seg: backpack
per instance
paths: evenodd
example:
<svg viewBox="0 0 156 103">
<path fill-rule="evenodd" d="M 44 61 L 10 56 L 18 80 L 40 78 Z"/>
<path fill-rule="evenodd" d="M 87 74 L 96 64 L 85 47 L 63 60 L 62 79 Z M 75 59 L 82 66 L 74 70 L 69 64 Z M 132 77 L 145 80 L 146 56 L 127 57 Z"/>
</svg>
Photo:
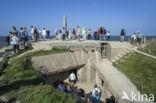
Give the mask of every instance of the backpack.
<svg viewBox="0 0 156 103">
<path fill-rule="evenodd" d="M 5 36 L 5 41 L 8 42 L 9 42 L 10 38 L 8 35 L 6 38 Z"/>
<path fill-rule="evenodd" d="M 99 92 L 98 89 L 95 89 L 95 96 L 99 96 Z"/>
</svg>

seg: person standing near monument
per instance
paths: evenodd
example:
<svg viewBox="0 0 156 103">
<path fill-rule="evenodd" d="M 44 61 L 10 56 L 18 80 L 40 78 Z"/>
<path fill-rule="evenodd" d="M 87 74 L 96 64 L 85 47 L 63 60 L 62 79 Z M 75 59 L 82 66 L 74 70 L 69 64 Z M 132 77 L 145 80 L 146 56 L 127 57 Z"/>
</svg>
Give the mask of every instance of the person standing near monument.
<svg viewBox="0 0 156 103">
<path fill-rule="evenodd" d="M 38 29 L 39 35 L 39 39 L 41 42 L 41 36 L 42 32 L 40 28 Z"/>
<path fill-rule="evenodd" d="M 97 40 L 97 34 L 98 34 L 95 28 L 94 35 L 94 40 Z"/>
<path fill-rule="evenodd" d="M 77 40 L 80 41 L 80 32 L 81 34 L 80 28 L 81 27 L 77 26 Z"/>
<path fill-rule="evenodd" d="M 76 36 L 76 32 L 74 27 L 73 29 L 73 40 L 75 40 Z"/>
<path fill-rule="evenodd" d="M 46 31 L 47 35 L 47 39 L 49 39 L 50 35 L 50 30 L 48 30 Z"/>
<path fill-rule="evenodd" d="M 83 40 L 86 40 L 86 36 L 87 32 L 85 27 L 84 26 L 82 32 L 83 36 Z"/>
<path fill-rule="evenodd" d="M 33 41 L 34 39 L 34 26 L 31 26 L 31 31 Z"/>
<path fill-rule="evenodd" d="M 68 39 L 71 40 L 72 34 L 72 32 L 70 28 L 69 29 L 68 34 L 69 32 L 68 37 Z"/>
<path fill-rule="evenodd" d="M 46 31 L 44 27 L 42 31 L 43 38 L 45 41 L 46 35 Z"/>
<path fill-rule="evenodd" d="M 91 40 L 91 34 L 92 32 L 90 28 L 88 31 L 88 40 Z"/>
<path fill-rule="evenodd" d="M 63 27 L 62 31 L 63 35 L 63 42 L 65 40 L 66 34 L 67 32 L 64 26 Z"/>
<path fill-rule="evenodd" d="M 137 33 L 137 39 L 139 43 L 139 46 L 141 46 L 142 39 L 142 35 L 140 31 Z"/>
</svg>

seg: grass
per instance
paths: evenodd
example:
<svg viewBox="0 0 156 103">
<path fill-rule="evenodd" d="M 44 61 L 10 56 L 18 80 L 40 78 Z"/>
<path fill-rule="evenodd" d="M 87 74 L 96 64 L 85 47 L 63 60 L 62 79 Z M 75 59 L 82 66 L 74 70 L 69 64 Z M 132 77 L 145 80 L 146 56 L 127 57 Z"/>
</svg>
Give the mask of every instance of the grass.
<svg viewBox="0 0 156 103">
<path fill-rule="evenodd" d="M 148 40 L 146 43 L 144 48 L 139 48 L 139 50 L 154 56 L 156 56 L 156 44 L 155 46 L 156 42 L 156 39 L 151 39 L 153 40 Z"/>
<path fill-rule="evenodd" d="M 156 49 L 153 49 L 145 47 L 146 48 L 139 48 L 140 51 L 147 53 L 151 55 L 156 56 Z"/>
<path fill-rule="evenodd" d="M 60 49 L 55 49 L 53 50 L 41 51 L 31 52 L 27 54 L 12 61 L 12 63 L 7 67 L 6 72 L 2 80 L 0 80 L 0 95 L 6 96 L 9 100 L 11 102 L 19 101 L 22 103 L 74 103 L 79 102 L 74 99 L 73 99 L 68 95 L 60 92 L 59 90 L 55 89 L 48 85 L 44 83 L 44 82 L 40 76 L 34 71 L 32 66 L 31 63 L 31 58 L 34 56 L 39 56 L 57 53 L 69 52 L 65 49 L 58 50 Z M 3 62 L 5 62 L 4 60 L 3 58 Z"/>
<path fill-rule="evenodd" d="M 152 94 L 156 95 L 156 74 L 155 76 L 156 72 L 156 60 L 138 53 L 135 52 L 131 53 L 130 53 L 124 56 L 124 57 L 117 61 L 112 64 L 116 67 L 128 77 L 136 86 L 138 90 L 144 94 Z M 143 86 L 143 90 L 142 91 L 141 86 Z"/>
<path fill-rule="evenodd" d="M 7 65 L 8 61 L 8 58 L 7 57 L 3 57 L 3 61 L 0 62 L 0 77 L 2 75 L 4 70 L 7 66 L 8 64 Z"/>
</svg>

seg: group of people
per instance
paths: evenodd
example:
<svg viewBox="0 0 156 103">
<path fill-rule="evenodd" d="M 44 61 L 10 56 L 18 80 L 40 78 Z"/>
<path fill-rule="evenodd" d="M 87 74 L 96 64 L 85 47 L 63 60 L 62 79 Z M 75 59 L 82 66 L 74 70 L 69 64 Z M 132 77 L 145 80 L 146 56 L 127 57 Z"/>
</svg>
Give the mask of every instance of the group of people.
<svg viewBox="0 0 156 103">
<path fill-rule="evenodd" d="M 9 34 L 5 39 L 5 40 L 8 44 L 9 46 L 10 44 L 15 54 L 18 49 L 19 51 L 20 42 L 22 46 L 23 45 L 24 49 L 25 48 L 27 43 L 28 46 L 28 32 L 26 27 L 22 28 L 24 27 L 20 27 L 20 31 L 17 30 L 15 26 L 13 26 L 12 29 L 13 30 L 9 32 Z"/>
<path fill-rule="evenodd" d="M 57 86 L 60 91 L 68 93 L 73 93 L 74 89 L 73 91 L 74 86 L 77 81 L 77 78 L 74 72 L 71 72 L 69 76 L 69 82 L 71 83 L 65 83 L 61 81 L 59 82 L 58 86 Z M 91 93 L 92 99 L 92 103 L 99 103 L 99 102 L 101 95 L 101 91 L 99 87 L 95 84 L 93 89 Z M 84 98 L 85 97 L 85 93 L 84 89 L 80 88 L 76 91 L 77 96 L 81 97 L 79 98 Z"/>
<path fill-rule="evenodd" d="M 55 29 L 55 36 L 56 38 L 54 39 L 58 40 L 62 40 L 60 39 L 65 40 L 74 40 L 76 39 L 80 41 L 81 37 L 81 33 L 82 35 L 82 39 L 85 40 L 91 40 L 92 38 L 92 30 L 90 29 L 89 28 L 87 32 L 87 30 L 84 26 L 81 31 L 80 26 L 77 26 L 77 29 L 73 28 L 73 31 L 70 27 L 68 31 L 63 25 L 63 29 L 58 30 L 58 28 Z M 104 27 L 100 27 L 97 31 L 96 28 L 93 34 L 94 40 L 105 40 L 105 37 L 107 33 L 107 39 L 109 42 L 110 38 L 110 31 L 107 32 L 105 28 Z"/>
<path fill-rule="evenodd" d="M 137 34 L 134 32 L 131 37 L 131 43 L 134 44 L 137 42 L 139 43 L 139 47 L 140 46 L 143 38 L 143 36 L 139 30 L 137 33 Z"/>
</svg>

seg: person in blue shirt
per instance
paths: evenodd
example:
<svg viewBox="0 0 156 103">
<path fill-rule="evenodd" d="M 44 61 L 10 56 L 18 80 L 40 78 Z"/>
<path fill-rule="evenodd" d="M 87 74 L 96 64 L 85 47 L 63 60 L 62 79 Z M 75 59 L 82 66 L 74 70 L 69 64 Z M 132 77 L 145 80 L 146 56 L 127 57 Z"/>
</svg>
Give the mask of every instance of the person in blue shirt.
<svg viewBox="0 0 156 103">
<path fill-rule="evenodd" d="M 65 86 L 63 82 L 61 81 L 58 86 L 58 89 L 63 92 L 65 91 Z"/>
<path fill-rule="evenodd" d="M 139 47 L 141 44 L 142 40 L 142 36 L 141 32 L 138 32 L 137 35 L 137 40 L 139 43 Z"/>
</svg>

